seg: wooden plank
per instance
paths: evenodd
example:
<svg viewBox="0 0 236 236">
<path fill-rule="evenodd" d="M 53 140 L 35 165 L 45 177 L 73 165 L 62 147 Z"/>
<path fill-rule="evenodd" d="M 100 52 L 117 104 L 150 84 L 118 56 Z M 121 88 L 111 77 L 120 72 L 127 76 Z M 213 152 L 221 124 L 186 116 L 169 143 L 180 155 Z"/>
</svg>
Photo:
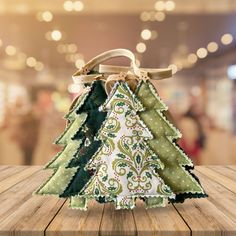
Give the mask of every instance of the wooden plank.
<svg viewBox="0 0 236 236">
<path fill-rule="evenodd" d="M 14 234 L 14 236 L 31 236 L 29 235 L 38 236 L 44 236 L 44 231 L 48 225 L 55 216 L 63 204 L 65 200 L 59 199 L 55 197 L 51 196 L 33 196 L 21 205 L 18 205 L 17 209 L 11 214 L 4 218 L 0 223 L 0 235 L 9 236 Z"/>
<path fill-rule="evenodd" d="M 227 167 L 231 169 L 236 171 L 236 166 L 234 165 L 228 165 Z"/>
<path fill-rule="evenodd" d="M 207 192 L 209 196 L 208 199 L 211 202 L 222 212 L 232 220 L 236 223 L 236 211 L 231 209 L 236 209 L 236 203 L 235 198 L 236 200 L 236 194 L 232 192 L 228 189 L 220 184 L 211 179 L 208 178 L 202 174 L 198 172 L 197 173 L 203 185 L 204 185 Z"/>
<path fill-rule="evenodd" d="M 200 166 L 196 168 L 197 170 L 205 175 L 209 178 L 219 183 L 227 188 L 231 191 L 235 193 L 236 193 L 236 182 L 225 176 L 213 170 L 208 167 L 202 166 Z"/>
<path fill-rule="evenodd" d="M 219 197 L 224 196 L 226 197 L 231 196 L 235 196 L 235 193 L 231 191 L 227 188 L 225 187 L 221 184 L 217 182 L 212 179 L 209 178 L 205 175 L 197 170 L 195 170 L 195 172 L 199 179 L 204 189 L 209 196 Z"/>
<path fill-rule="evenodd" d="M 236 182 L 236 171 L 225 166 L 209 166 L 209 168 L 216 172 L 225 176 Z"/>
<path fill-rule="evenodd" d="M 51 196 L 47 197 L 43 196 L 32 196 L 32 192 L 39 187 L 40 184 L 46 180 L 49 176 L 50 172 L 42 170 L 35 173 L 31 176 L 17 184 L 0 195 L 1 208 L 0 211 L 0 219 L 2 219 L 0 222 L 0 236 L 6 236 L 10 235 L 19 236 L 28 236 L 32 235 L 37 236 L 44 236 L 44 231 L 57 212 L 63 204 L 65 200 L 59 200 L 58 198 Z"/>
<path fill-rule="evenodd" d="M 170 204 L 164 208 L 155 208 L 146 210 L 143 202 L 137 202 L 137 206 L 133 211 L 137 229 L 138 235 L 143 236 L 149 235 L 168 236 L 190 236 L 191 232 L 188 226 L 183 220 L 182 218 L 173 206 L 174 205 Z"/>
<path fill-rule="evenodd" d="M 216 236 L 220 235 L 229 236 L 236 236 L 236 223 L 227 216 L 212 203 L 207 199 L 192 199 L 187 201 L 183 204 L 175 204 L 176 208 L 190 228 L 192 232 L 192 236 Z"/>
<path fill-rule="evenodd" d="M 39 166 L 32 166 L 27 168 L 26 168 L 21 171 L 14 174 L 5 179 L 0 182 L 0 193 L 1 193 L 12 187 L 14 185 L 23 180 L 27 178 L 33 174 L 43 168 Z"/>
<path fill-rule="evenodd" d="M 56 236 L 60 235 L 67 236 L 85 236 L 83 235 L 90 236 L 99 235 L 99 230 L 103 213 L 104 205 L 98 203 L 94 201 L 90 202 L 88 207 L 89 207 L 87 211 L 82 211 L 70 209 L 68 208 L 67 204 L 63 205 L 63 206 L 59 212 L 50 224 L 48 228 L 46 229 L 45 236 Z"/>
<path fill-rule="evenodd" d="M 22 171 L 28 167 L 26 166 L 8 166 L 8 167 L 1 170 L 0 173 L 0 184 L 1 186 L 1 181 L 9 177 L 10 176 L 15 174 L 21 171 Z"/>
<path fill-rule="evenodd" d="M 0 219 L 3 219 L 14 212 L 17 208 L 17 207 L 21 205 L 30 198 L 32 197 L 32 192 L 39 187 L 40 184 L 48 178 L 49 174 L 47 171 L 45 171 L 41 170 L 41 171 L 34 173 L 33 175 L 11 187 L 11 188 L 0 194 L 0 201 L 1 205 L 0 212 Z"/>
<path fill-rule="evenodd" d="M 0 165 L 0 171 L 1 171 L 12 166 L 7 165 Z"/>
<path fill-rule="evenodd" d="M 110 203 L 106 204 L 105 203 L 104 211 L 101 223 L 100 230 L 100 235 L 102 236 L 113 235 L 122 236 L 127 235 L 131 236 L 136 235 L 136 228 L 134 219 L 132 211 L 126 210 L 115 210 L 114 204 Z"/>
</svg>

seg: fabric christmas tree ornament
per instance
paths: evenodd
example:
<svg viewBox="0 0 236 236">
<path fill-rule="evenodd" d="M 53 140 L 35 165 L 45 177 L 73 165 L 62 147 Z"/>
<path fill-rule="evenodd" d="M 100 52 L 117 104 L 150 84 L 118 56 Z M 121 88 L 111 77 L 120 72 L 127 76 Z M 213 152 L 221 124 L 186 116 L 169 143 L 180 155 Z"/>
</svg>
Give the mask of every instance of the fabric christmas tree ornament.
<svg viewBox="0 0 236 236">
<path fill-rule="evenodd" d="M 160 79 L 170 77 L 171 73 L 170 69 L 140 69 L 136 64 L 134 53 L 124 49 L 114 49 L 101 54 L 90 61 L 81 69 L 73 75 L 74 82 L 87 86 L 81 96 L 74 101 L 71 110 L 64 116 L 68 122 L 65 130 L 55 142 L 58 145 L 62 146 L 62 150 L 46 165 L 44 169 L 52 169 L 54 172 L 50 178 L 33 193 L 40 195 L 57 195 L 58 197 L 70 199 L 69 207 L 86 211 L 88 202 L 93 199 L 101 203 L 112 202 L 116 209 L 134 209 L 137 198 L 143 200 L 147 208 L 164 207 L 169 203 L 182 202 L 188 198 L 198 198 L 207 197 L 198 179 L 193 173 L 194 166 L 191 160 L 178 145 L 177 141 L 181 138 L 181 132 L 171 122 L 168 118 L 168 107 L 163 103 L 151 81 L 153 79 Z M 131 67 L 122 67 L 102 65 L 98 68 L 93 69 L 103 61 L 118 56 L 125 56 L 131 60 Z"/>
<path fill-rule="evenodd" d="M 176 140 L 181 137 L 180 131 L 175 128 L 167 119 L 163 113 L 164 110 L 165 112 L 168 108 L 162 101 L 158 95 L 155 88 L 149 81 L 145 82 L 142 81 L 139 85 L 137 89 L 136 94 L 145 107 L 145 111 L 138 113 L 152 133 L 154 137 L 153 139 L 148 141 L 148 143 L 152 149 L 164 164 L 166 166 L 162 169 L 157 169 L 157 172 L 165 182 L 165 183 L 169 185 L 172 191 L 176 194 L 176 198 L 170 200 L 173 202 L 183 202 L 186 198 L 199 197 L 205 197 L 206 195 L 200 184 L 198 180 L 194 174 L 190 172 L 190 169 L 193 169 L 193 163 L 176 143 Z"/>
<path fill-rule="evenodd" d="M 94 145 L 92 138 L 96 132 L 96 130 L 105 118 L 106 114 L 105 112 L 99 112 L 98 107 L 104 102 L 107 97 L 101 81 L 95 81 L 79 98 L 70 112 L 65 117 L 69 122 L 63 134 L 54 142 L 59 145 L 64 145 L 62 151 L 57 154 L 53 160 L 48 163 L 45 168 L 48 169 L 54 169 L 54 174 L 34 193 L 42 195 L 51 195 L 49 194 L 64 196 L 72 181 L 79 175 L 81 178 L 79 182 L 81 189 L 89 179 L 91 174 L 84 170 L 83 165 L 85 165 L 89 158 L 85 155 L 90 143 L 93 143 L 92 148 L 94 152 L 98 149 L 100 143 L 96 142 Z M 77 159 L 79 151 L 84 149 L 85 147 L 87 148 L 78 165 L 70 166 L 70 163 Z M 73 194 L 66 193 L 66 197 L 73 196 Z M 93 126 L 94 122 L 97 126 Z"/>
<path fill-rule="evenodd" d="M 137 112 L 143 110 L 142 104 L 131 91 L 125 82 L 116 83 L 108 99 L 102 107 L 103 110 L 108 111 L 108 115 L 99 132 L 98 139 L 102 141 L 102 145 L 86 166 L 86 169 L 95 171 L 94 175 L 85 186 L 79 195 L 84 198 L 91 199 L 96 199 L 103 196 L 107 201 L 114 201 L 117 209 L 131 209 L 135 207 L 135 202 L 136 198 L 144 199 L 147 207 L 165 206 L 167 202 L 168 198 L 174 198 L 174 194 L 161 178 L 155 170 L 164 168 L 163 164 L 158 157 L 150 148 L 146 141 L 153 138 L 152 134 L 138 115 Z M 84 208 L 88 202 L 84 201 Z"/>
<path fill-rule="evenodd" d="M 71 160 L 67 168 L 72 168 L 79 167 L 70 182 L 66 188 L 60 196 L 61 197 L 71 197 L 70 202 L 70 207 L 75 208 L 83 209 L 83 205 L 81 208 L 81 199 L 77 198 L 76 196 L 81 190 L 88 181 L 90 179 L 90 175 L 89 171 L 85 170 L 84 168 L 87 163 L 98 149 L 102 143 L 98 140 L 94 140 L 94 138 L 101 126 L 106 116 L 106 112 L 102 112 L 97 109 L 105 102 L 107 97 L 101 81 L 94 81 L 92 90 L 88 97 L 84 103 L 77 111 L 77 113 L 86 111 L 88 115 L 86 122 L 86 127 L 78 132 L 75 137 L 86 137 L 84 144 L 79 148 L 74 156 Z"/>
</svg>

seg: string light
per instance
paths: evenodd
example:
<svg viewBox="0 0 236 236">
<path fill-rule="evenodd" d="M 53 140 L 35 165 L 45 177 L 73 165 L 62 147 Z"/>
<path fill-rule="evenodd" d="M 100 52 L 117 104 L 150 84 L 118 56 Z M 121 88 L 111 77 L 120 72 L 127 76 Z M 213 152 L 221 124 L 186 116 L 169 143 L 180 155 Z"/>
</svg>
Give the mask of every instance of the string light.
<svg viewBox="0 0 236 236">
<path fill-rule="evenodd" d="M 8 45 L 5 49 L 6 54 L 10 56 L 12 56 L 16 54 L 16 48 L 14 46 L 10 45 Z"/>
<path fill-rule="evenodd" d="M 76 68 L 80 69 L 80 68 L 84 66 L 85 64 L 84 60 L 80 58 L 81 59 L 77 59 L 75 63 Z"/>
<path fill-rule="evenodd" d="M 36 71 L 42 71 L 44 68 L 44 66 L 42 62 L 38 61 L 37 61 L 34 67 Z"/>
<path fill-rule="evenodd" d="M 172 70 L 172 74 L 174 74 L 178 71 L 178 67 L 174 64 L 172 64 L 167 67 L 170 68 Z"/>
<path fill-rule="evenodd" d="M 227 45 L 232 43 L 233 41 L 233 36 L 230 34 L 224 34 L 221 38 L 221 40 L 222 44 Z"/>
<path fill-rule="evenodd" d="M 30 67 L 35 67 L 37 62 L 35 58 L 33 57 L 28 57 L 26 60 L 26 64 Z"/>
<path fill-rule="evenodd" d="M 75 1 L 73 4 L 73 7 L 75 11 L 82 11 L 84 9 L 84 5 L 83 2 L 79 1 Z"/>
<path fill-rule="evenodd" d="M 210 42 L 207 46 L 207 50 L 212 53 L 216 52 L 218 49 L 218 44 L 215 42 Z"/>
<path fill-rule="evenodd" d="M 208 53 L 206 49 L 207 48 L 199 48 L 197 51 L 197 56 L 202 59 L 206 57 Z"/>
<path fill-rule="evenodd" d="M 197 61 L 198 60 L 196 54 L 192 53 L 190 54 L 189 54 L 187 59 L 190 64 L 195 64 Z"/>
<path fill-rule="evenodd" d="M 158 11 L 163 11 L 165 8 L 165 2 L 163 1 L 157 1 L 154 6 L 156 7 L 154 8 Z"/>
<path fill-rule="evenodd" d="M 141 33 L 141 35 L 142 39 L 147 40 L 149 40 L 151 38 L 152 34 L 150 30 L 148 29 L 144 29 Z"/>
<path fill-rule="evenodd" d="M 84 5 L 82 1 L 75 1 L 75 2 L 68 0 L 69 1 L 65 1 L 63 5 L 63 6 L 65 10 L 70 12 L 74 10 L 75 11 L 82 11 L 84 9 Z"/>
<path fill-rule="evenodd" d="M 65 1 L 63 5 L 64 9 L 67 11 L 73 11 L 74 7 L 74 5 L 72 1 Z"/>
<path fill-rule="evenodd" d="M 62 33 L 58 30 L 54 30 L 51 32 L 51 36 L 52 40 L 57 41 L 61 40 L 62 36 Z"/>
<path fill-rule="evenodd" d="M 48 22 L 52 21 L 53 17 L 53 15 L 50 11 L 46 11 L 42 13 L 42 17 L 44 21 Z"/>
<path fill-rule="evenodd" d="M 142 12 L 140 16 L 140 19 L 143 21 L 148 21 L 150 18 L 150 14 L 149 13 L 145 11 L 146 12 Z"/>
<path fill-rule="evenodd" d="M 175 2 L 173 1 L 167 1 L 165 4 L 165 10 L 168 11 L 173 11 L 175 8 Z"/>
<path fill-rule="evenodd" d="M 137 52 L 142 53 L 144 53 L 146 50 L 146 45 L 143 43 L 141 42 L 137 44 L 136 47 Z"/>
<path fill-rule="evenodd" d="M 164 21 L 166 16 L 164 12 L 156 12 L 155 15 L 155 19 L 160 22 Z"/>
</svg>

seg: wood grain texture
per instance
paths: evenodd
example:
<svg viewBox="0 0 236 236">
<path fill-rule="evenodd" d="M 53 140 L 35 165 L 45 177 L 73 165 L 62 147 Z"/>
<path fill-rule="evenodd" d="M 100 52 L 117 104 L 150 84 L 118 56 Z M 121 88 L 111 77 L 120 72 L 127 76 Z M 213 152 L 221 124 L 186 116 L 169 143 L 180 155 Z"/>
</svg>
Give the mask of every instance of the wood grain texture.
<svg viewBox="0 0 236 236">
<path fill-rule="evenodd" d="M 100 228 L 100 235 L 103 236 L 112 235 L 112 233 L 115 235 L 127 235 L 131 236 L 136 235 L 136 227 L 132 211 L 126 210 L 115 210 L 114 204 L 113 204 L 107 203 L 109 204 L 105 204 L 103 216 Z"/>
<path fill-rule="evenodd" d="M 20 171 L 18 171 L 14 174 L 9 176 L 8 178 L 4 178 L 0 183 L 0 193 L 4 192 L 5 191 L 13 186 L 19 182 L 29 177 L 33 174 L 41 169 L 43 167 L 38 166 L 34 166 L 32 167 L 28 167 L 24 168 Z M 10 171 L 12 172 L 13 170 L 11 167 Z"/>
<path fill-rule="evenodd" d="M 133 211 L 134 212 L 134 216 L 137 228 L 138 235 L 142 236 L 151 235 L 158 235 L 163 236 L 161 235 L 170 236 L 190 236 L 190 230 L 188 226 L 183 220 L 182 218 L 171 204 L 164 208 L 160 208 L 156 209 L 157 208 L 149 209 L 145 209 L 144 203 L 138 201 L 137 206 Z"/>
<path fill-rule="evenodd" d="M 29 167 L 25 166 L 5 166 L 5 168 L 1 169 L 0 170 L 0 182 L 12 175 L 13 175 Z"/>
<path fill-rule="evenodd" d="M 99 235 L 103 236 L 110 235 L 133 235 L 144 236 L 148 235 L 169 236 L 236 236 L 236 166 L 201 166 L 197 167 L 195 172 L 209 196 L 207 199 L 192 199 L 188 200 L 183 204 L 169 204 L 166 208 L 149 209 L 145 209 L 143 202 L 138 201 L 135 209 L 131 211 L 127 210 L 115 210 L 113 204 L 100 204 L 94 201 L 90 202 L 88 211 L 81 211 L 69 209 L 65 200 L 52 196 L 32 196 L 32 192 L 36 190 L 51 174 L 51 171 L 41 170 L 43 167 L 9 166 L 0 166 L 0 236 L 67 236 L 84 235 L 88 236 Z"/>
<path fill-rule="evenodd" d="M 46 231 L 46 236 L 57 236 L 61 235 L 66 236 L 92 236 L 99 235 L 99 230 L 103 213 L 104 205 L 98 203 L 94 201 L 90 201 L 88 208 L 89 207 L 87 211 L 80 211 L 72 209 L 69 209 L 67 205 L 65 204 L 50 224 Z"/>
</svg>

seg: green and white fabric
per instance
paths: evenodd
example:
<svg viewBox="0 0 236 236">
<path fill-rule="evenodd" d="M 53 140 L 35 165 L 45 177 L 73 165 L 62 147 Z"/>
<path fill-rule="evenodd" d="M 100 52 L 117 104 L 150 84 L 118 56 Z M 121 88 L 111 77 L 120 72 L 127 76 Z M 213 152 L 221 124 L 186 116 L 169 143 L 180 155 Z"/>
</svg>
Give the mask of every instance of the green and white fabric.
<svg viewBox="0 0 236 236">
<path fill-rule="evenodd" d="M 160 201 L 159 198 L 166 199 L 175 197 L 169 188 L 158 175 L 154 169 L 165 168 L 158 157 L 149 147 L 145 140 L 153 139 L 153 136 L 137 114 L 135 110 L 143 110 L 142 105 L 130 90 L 126 83 L 117 83 L 107 102 L 103 106 L 103 110 L 111 109 L 106 120 L 101 129 L 98 138 L 104 142 L 102 146 L 87 165 L 87 169 L 95 169 L 95 174 L 80 193 L 81 197 L 92 198 L 104 197 L 109 201 L 114 201 L 117 209 L 132 209 L 135 205 L 135 199 L 140 197 L 147 199 L 149 198 L 158 199 L 162 206 L 166 205 L 166 201 Z M 146 201 L 147 207 L 150 201 Z"/>
</svg>

